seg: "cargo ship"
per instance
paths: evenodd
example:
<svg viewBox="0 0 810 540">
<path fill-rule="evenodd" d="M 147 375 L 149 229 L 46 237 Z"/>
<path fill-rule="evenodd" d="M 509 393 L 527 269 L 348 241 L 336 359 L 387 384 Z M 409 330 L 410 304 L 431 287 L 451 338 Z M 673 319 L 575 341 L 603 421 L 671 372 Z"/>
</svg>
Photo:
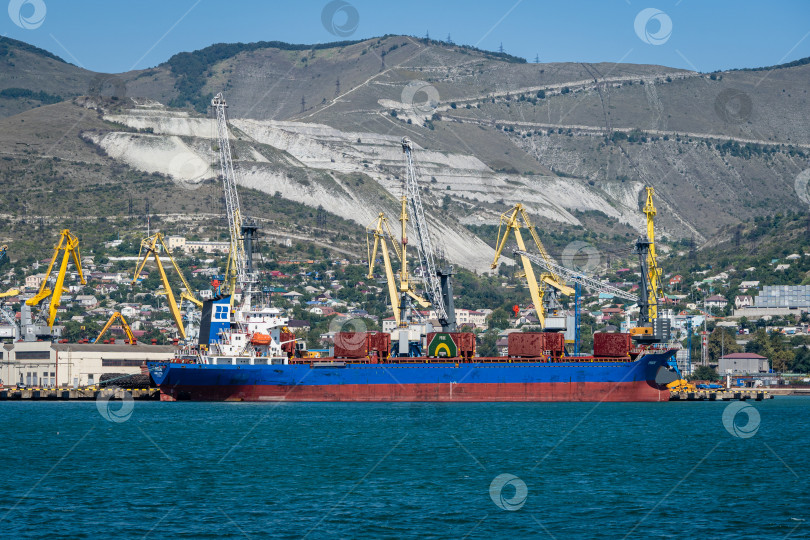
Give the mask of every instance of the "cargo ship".
<svg viewBox="0 0 810 540">
<path fill-rule="evenodd" d="M 496 357 L 476 357 L 474 334 L 458 332 L 430 332 L 422 340 L 416 356 L 402 355 L 392 346 L 390 334 L 379 332 L 337 332 L 332 356 L 309 358 L 286 328 L 287 319 L 274 307 L 229 310 L 229 298 L 205 301 L 198 346 L 179 350 L 176 358 L 169 362 L 149 362 L 149 372 L 160 390 L 161 400 L 227 401 L 414 402 L 668 401 L 670 395 L 666 385 L 679 377 L 669 364 L 677 349 L 662 343 L 635 344 L 628 333 L 594 333 L 594 354 L 589 356 L 566 356 L 562 334 L 550 332 L 513 333 L 509 336 L 507 355 Z"/>
<path fill-rule="evenodd" d="M 160 389 L 161 400 L 326 401 L 439 401 L 668 401 L 667 384 L 680 378 L 669 363 L 677 350 L 665 344 L 669 337 L 656 314 L 660 272 L 655 264 L 652 223 L 652 190 L 648 188 L 648 238 L 637 242 L 642 278 L 639 325 L 633 340 L 630 334 L 594 334 L 594 355 L 576 357 L 566 354 L 563 334 L 554 331 L 510 334 L 506 354 L 498 357 L 478 357 L 475 353 L 475 335 L 456 331 L 452 286 L 453 266 L 440 267 L 422 204 L 412 142 L 406 137 L 401 140 L 406 166 L 401 201 L 401 236 L 398 249 L 382 212 L 379 216 L 368 261 L 371 279 L 378 246 L 383 256 L 388 287 L 398 328 L 393 333 L 343 332 L 335 333 L 334 348 L 327 358 L 311 356 L 286 326 L 288 321 L 279 309 L 268 306 L 254 308 L 251 302 L 257 282 L 251 259 L 257 226 L 253 221 L 243 221 L 230 149 L 225 100 L 220 92 L 210 103 L 216 112 L 220 158 L 231 241 L 229 255 L 230 295 L 203 302 L 198 343 L 180 351 L 172 362 L 150 362 L 147 369 Z M 565 269 L 551 262 L 522 204 L 501 216 L 504 234 L 499 233 L 498 248 L 491 268 L 495 269 L 508 237 L 513 231 L 519 250 L 526 250 L 519 229 L 527 227 L 543 258 L 534 261 L 547 267 L 541 283 L 549 289 L 545 303 L 527 255 L 519 251 L 541 328 L 560 331 L 565 325 L 551 324 L 556 317 L 544 317 L 547 306 L 555 309 L 557 294 L 575 294 L 555 272 Z M 420 273 L 425 286 L 424 297 L 414 290 L 407 263 L 408 221 L 412 219 Z M 442 331 L 434 332 L 410 320 L 411 299 L 423 306 L 433 305 Z M 387 250 L 389 238 L 402 265 L 397 284 Z M 233 308 L 238 286 L 242 288 L 238 307 Z M 597 289 L 604 284 L 589 280 Z"/>
</svg>

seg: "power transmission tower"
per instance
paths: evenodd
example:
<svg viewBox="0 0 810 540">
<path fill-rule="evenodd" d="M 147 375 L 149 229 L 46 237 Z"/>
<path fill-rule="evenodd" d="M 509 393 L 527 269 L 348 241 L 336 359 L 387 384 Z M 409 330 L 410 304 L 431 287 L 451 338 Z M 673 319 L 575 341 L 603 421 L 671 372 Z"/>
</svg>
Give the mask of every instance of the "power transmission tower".
<svg viewBox="0 0 810 540">
<path fill-rule="evenodd" d="M 302 114 L 305 110 L 305 98 L 306 97 L 302 96 L 301 101 L 301 112 Z"/>
<path fill-rule="evenodd" d="M 499 46 L 499 51 L 500 53 L 504 53 L 504 50 L 502 42 L 501 42 Z"/>
<path fill-rule="evenodd" d="M 335 96 L 338 96 L 340 93 L 340 81 L 338 77 L 336 80 L 336 85 Z"/>
</svg>

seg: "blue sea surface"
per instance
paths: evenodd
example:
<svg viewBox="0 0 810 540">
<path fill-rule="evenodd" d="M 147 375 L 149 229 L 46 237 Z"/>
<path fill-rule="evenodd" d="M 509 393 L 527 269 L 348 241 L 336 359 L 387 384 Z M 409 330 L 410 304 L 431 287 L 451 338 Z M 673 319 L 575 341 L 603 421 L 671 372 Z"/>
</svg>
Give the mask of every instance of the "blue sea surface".
<svg viewBox="0 0 810 540">
<path fill-rule="evenodd" d="M 762 402 L 583 403 L 492 404 L 192 403 L 130 402 L 131 410 L 118 411 L 121 402 L 0 402 L 0 529 L 4 537 L 129 538 L 663 538 L 810 538 L 807 454 L 810 447 L 810 398 L 784 397 Z"/>
</svg>

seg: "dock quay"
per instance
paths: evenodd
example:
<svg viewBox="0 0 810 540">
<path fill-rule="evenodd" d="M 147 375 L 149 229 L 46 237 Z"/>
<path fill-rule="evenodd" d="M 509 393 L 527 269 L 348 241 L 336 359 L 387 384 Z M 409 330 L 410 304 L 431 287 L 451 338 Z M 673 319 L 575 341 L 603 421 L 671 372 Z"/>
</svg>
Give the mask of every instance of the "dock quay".
<svg viewBox="0 0 810 540">
<path fill-rule="evenodd" d="M 8 388 L 0 390 L 0 401 L 21 400 L 77 401 L 89 401 L 97 399 L 100 393 L 105 396 L 109 395 L 111 399 L 123 399 L 127 392 L 135 401 L 159 400 L 159 388 L 116 389 L 111 393 L 108 389 L 96 387 L 87 387 L 85 388 L 28 388 L 22 389 Z"/>
<path fill-rule="evenodd" d="M 740 389 L 724 389 L 700 390 L 692 392 L 672 392 L 670 396 L 670 401 L 744 401 L 749 400 L 762 401 L 768 399 L 773 399 L 774 395 L 768 391 L 757 389 L 746 390 Z"/>
</svg>

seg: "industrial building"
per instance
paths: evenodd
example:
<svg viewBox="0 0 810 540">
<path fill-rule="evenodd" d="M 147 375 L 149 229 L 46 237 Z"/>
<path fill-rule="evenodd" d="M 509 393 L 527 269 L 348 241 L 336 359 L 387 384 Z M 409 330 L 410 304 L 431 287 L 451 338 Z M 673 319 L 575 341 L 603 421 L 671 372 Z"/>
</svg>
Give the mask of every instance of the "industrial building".
<svg viewBox="0 0 810 540">
<path fill-rule="evenodd" d="M 754 300 L 753 308 L 799 308 L 810 309 L 810 285 L 779 285 L 775 286 L 764 286 L 762 290 Z"/>
<path fill-rule="evenodd" d="M 20 384 L 30 387 L 53 387 L 57 386 L 78 387 L 98 384 L 102 375 L 111 373 L 130 374 L 141 374 L 141 367 L 147 361 L 168 361 L 174 356 L 175 347 L 170 345 L 166 346 L 138 344 L 134 346 L 126 344 L 84 344 L 37 341 L 38 342 L 17 342 L 0 347 L 0 379 L 5 387 Z"/>
<path fill-rule="evenodd" d="M 769 373 L 769 359 L 758 354 L 742 352 L 744 353 L 736 353 L 728 354 L 720 358 L 718 364 L 718 373 L 722 375 L 730 374 L 735 375 Z"/>
</svg>

